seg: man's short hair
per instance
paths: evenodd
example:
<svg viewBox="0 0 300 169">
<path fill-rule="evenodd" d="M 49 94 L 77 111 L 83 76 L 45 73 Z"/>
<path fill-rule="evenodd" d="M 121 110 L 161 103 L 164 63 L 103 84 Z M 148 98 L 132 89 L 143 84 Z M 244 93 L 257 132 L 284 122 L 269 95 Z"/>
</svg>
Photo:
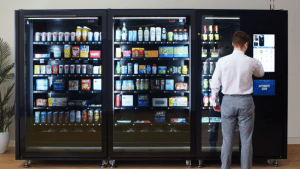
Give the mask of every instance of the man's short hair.
<svg viewBox="0 0 300 169">
<path fill-rule="evenodd" d="M 250 36 L 246 33 L 242 31 L 237 31 L 239 32 L 235 32 L 233 36 L 233 40 L 232 42 L 235 47 L 238 47 L 242 48 L 245 44 L 246 43 L 248 42 L 248 45 L 251 41 L 251 40 Z"/>
</svg>

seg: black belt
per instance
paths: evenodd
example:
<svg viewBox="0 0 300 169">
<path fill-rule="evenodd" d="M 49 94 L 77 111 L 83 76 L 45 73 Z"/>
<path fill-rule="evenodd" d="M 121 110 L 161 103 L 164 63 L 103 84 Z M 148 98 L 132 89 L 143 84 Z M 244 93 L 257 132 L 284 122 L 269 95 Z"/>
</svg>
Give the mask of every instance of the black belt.
<svg viewBox="0 0 300 169">
<path fill-rule="evenodd" d="M 242 96 L 243 97 L 248 96 L 252 96 L 252 94 L 224 94 L 224 96 Z"/>
</svg>

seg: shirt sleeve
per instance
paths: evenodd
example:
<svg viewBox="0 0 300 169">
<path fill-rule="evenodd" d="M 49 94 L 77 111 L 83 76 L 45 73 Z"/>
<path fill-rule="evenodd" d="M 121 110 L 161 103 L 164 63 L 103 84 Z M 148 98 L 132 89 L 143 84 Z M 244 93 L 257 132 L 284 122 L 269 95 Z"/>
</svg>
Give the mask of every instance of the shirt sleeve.
<svg viewBox="0 0 300 169">
<path fill-rule="evenodd" d="M 212 98 L 211 101 L 213 106 L 215 106 L 219 103 L 217 99 L 217 95 L 220 89 L 221 83 L 221 78 L 222 74 L 220 65 L 219 60 L 216 64 L 216 67 L 214 73 L 212 77 L 212 80 L 210 85 L 212 94 Z"/>
<path fill-rule="evenodd" d="M 255 59 L 254 60 L 254 73 L 253 71 L 254 76 L 259 77 L 263 77 L 264 75 L 264 70 L 262 64 L 259 60 Z"/>
</svg>

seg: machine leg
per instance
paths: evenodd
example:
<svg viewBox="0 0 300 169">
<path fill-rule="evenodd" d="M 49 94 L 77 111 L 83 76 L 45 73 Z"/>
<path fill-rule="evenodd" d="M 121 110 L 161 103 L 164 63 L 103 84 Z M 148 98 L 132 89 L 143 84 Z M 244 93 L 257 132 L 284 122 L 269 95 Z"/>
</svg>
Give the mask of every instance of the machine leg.
<svg viewBox="0 0 300 169">
<path fill-rule="evenodd" d="M 204 167 L 203 164 L 204 160 L 198 160 L 199 163 L 197 168 L 203 168 Z"/>
<path fill-rule="evenodd" d="M 106 164 L 107 166 L 108 162 L 107 160 L 102 160 L 102 165 L 99 167 L 102 169 L 107 167 Z"/>
<path fill-rule="evenodd" d="M 277 160 L 276 158 L 274 165 L 272 166 L 276 167 L 279 167 L 279 165 Z"/>
<path fill-rule="evenodd" d="M 193 168 L 192 163 L 192 161 L 190 160 L 186 160 L 186 164 L 188 168 Z"/>
<path fill-rule="evenodd" d="M 29 168 L 31 166 L 29 165 L 30 161 L 29 160 L 25 160 L 25 164 L 24 164 L 23 168 Z"/>
<path fill-rule="evenodd" d="M 116 168 L 115 164 L 115 160 L 109 160 L 110 166 L 111 164 L 111 169 Z"/>
</svg>

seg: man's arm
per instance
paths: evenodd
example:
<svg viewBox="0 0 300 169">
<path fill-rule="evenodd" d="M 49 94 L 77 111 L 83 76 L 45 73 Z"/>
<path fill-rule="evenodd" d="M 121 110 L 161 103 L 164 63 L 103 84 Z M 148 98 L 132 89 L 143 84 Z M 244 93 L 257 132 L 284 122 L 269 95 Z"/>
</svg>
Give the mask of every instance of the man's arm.
<svg viewBox="0 0 300 169">
<path fill-rule="evenodd" d="M 220 65 L 219 60 L 216 64 L 216 68 L 212 77 L 211 86 L 212 98 L 211 102 L 212 100 L 212 105 L 215 106 L 220 103 L 217 100 L 217 95 L 220 89 L 221 83 L 221 76 L 222 74 Z"/>
<path fill-rule="evenodd" d="M 262 64 L 259 60 L 255 59 L 254 60 L 254 73 L 253 71 L 254 76 L 259 77 L 263 77 L 264 75 L 264 70 Z"/>
</svg>

